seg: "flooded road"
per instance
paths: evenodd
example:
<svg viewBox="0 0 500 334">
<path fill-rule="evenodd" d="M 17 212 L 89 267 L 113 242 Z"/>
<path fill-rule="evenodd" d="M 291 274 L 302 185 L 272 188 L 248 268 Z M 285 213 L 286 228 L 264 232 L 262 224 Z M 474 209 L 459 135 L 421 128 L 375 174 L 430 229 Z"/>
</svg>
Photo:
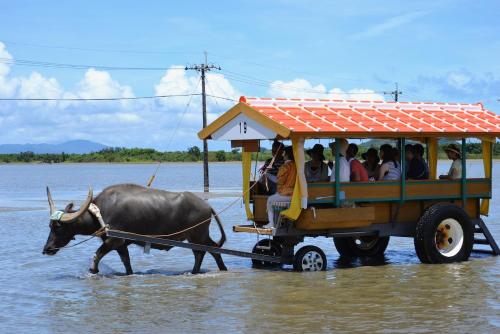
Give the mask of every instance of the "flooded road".
<svg viewBox="0 0 500 334">
<path fill-rule="evenodd" d="M 316 273 L 295 273 L 288 267 L 280 271 L 253 270 L 248 259 L 223 256 L 229 271 L 220 273 L 210 255 L 205 257 L 200 275 L 190 275 L 194 258 L 189 250 L 173 249 L 169 252 L 153 251 L 145 255 L 140 247 L 130 246 L 134 276 L 123 276 L 124 269 L 116 253 L 111 253 L 102 260 L 99 275 L 89 275 L 87 271 L 93 254 L 100 242 L 95 239 L 76 247 L 62 251 L 52 257 L 42 255 L 41 251 L 48 235 L 48 212 L 44 185 L 50 185 L 57 206 L 62 208 L 70 201 L 81 202 L 85 197 L 88 185 L 93 185 L 96 194 L 107 185 L 124 182 L 146 183 L 155 165 L 93 165 L 0 165 L 0 263 L 2 270 L 0 277 L 0 332 L 44 333 L 91 332 L 116 333 L 141 331 L 151 333 L 180 332 L 222 333 L 315 332 L 422 333 L 433 332 L 492 333 L 500 331 L 500 257 L 474 254 L 469 262 L 447 265 L 423 265 L 417 260 L 411 239 L 392 238 L 384 259 L 378 262 L 357 260 L 349 263 L 340 261 L 331 239 L 322 238 L 306 240 L 305 244 L 314 244 L 325 250 L 328 260 L 328 271 Z M 239 164 L 212 164 L 211 169 L 211 187 L 215 195 L 208 200 L 217 212 L 234 200 L 234 194 L 240 191 L 241 173 Z M 202 187 L 201 164 L 169 164 L 161 167 L 154 186 L 162 189 L 199 191 Z M 223 213 L 222 218 L 228 237 L 225 247 L 250 251 L 257 240 L 255 236 L 231 233 L 231 225 L 244 222 L 244 211 L 239 203 Z M 491 204 L 491 215 L 485 219 L 496 239 L 500 241 L 500 163 L 494 163 L 494 198 Z M 466 168 L 474 176 L 482 176 L 482 165 L 471 161 Z M 449 165 L 443 161 L 437 171 L 445 171 Z M 213 235 L 218 239 L 217 228 L 213 223 Z"/>
</svg>

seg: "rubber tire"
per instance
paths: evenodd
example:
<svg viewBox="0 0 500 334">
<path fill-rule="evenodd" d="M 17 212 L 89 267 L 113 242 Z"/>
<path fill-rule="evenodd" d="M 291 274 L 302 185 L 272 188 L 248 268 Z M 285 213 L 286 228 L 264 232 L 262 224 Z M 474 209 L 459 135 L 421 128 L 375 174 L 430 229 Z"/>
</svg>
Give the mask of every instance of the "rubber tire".
<svg viewBox="0 0 500 334">
<path fill-rule="evenodd" d="M 279 243 L 272 239 L 260 239 L 255 245 L 252 250 L 252 253 L 259 254 L 275 256 L 281 256 L 282 252 L 282 247 Z M 256 260 L 257 259 L 252 259 L 252 268 L 268 268 L 266 269 L 282 267 L 280 263 L 276 263 Z M 267 250 L 263 249 L 258 249 L 257 246 L 268 246 L 270 241 L 271 245 L 271 249 Z"/>
<path fill-rule="evenodd" d="M 375 236 L 373 237 L 359 237 L 362 238 L 377 238 L 378 240 L 374 246 L 369 249 L 365 249 L 359 248 L 355 241 L 357 238 L 351 237 L 333 238 L 334 243 L 337 250 L 341 257 L 382 257 L 388 245 L 390 237 L 381 237 Z"/>
<path fill-rule="evenodd" d="M 322 266 L 319 271 L 325 271 L 327 267 L 327 261 L 325 253 L 319 247 L 313 246 L 309 245 L 311 246 L 305 246 L 299 249 L 294 256 L 293 267 L 294 270 L 300 272 L 304 271 L 302 267 L 302 262 L 304 257 L 308 252 L 313 251 L 317 253 L 321 256 L 323 262 Z"/>
<path fill-rule="evenodd" d="M 414 240 L 415 249 L 418 257 L 422 263 L 428 263 L 432 264 L 460 262 L 468 260 L 472 250 L 474 242 L 474 227 L 469 216 L 461 207 L 448 203 L 439 203 L 432 206 L 426 210 L 417 223 L 416 230 L 416 234 Z M 463 235 L 464 239 L 462 247 L 458 253 L 451 257 L 446 257 L 439 252 L 435 245 L 435 232 L 438 225 L 447 218 L 453 218 L 459 223 L 463 231 Z"/>
</svg>

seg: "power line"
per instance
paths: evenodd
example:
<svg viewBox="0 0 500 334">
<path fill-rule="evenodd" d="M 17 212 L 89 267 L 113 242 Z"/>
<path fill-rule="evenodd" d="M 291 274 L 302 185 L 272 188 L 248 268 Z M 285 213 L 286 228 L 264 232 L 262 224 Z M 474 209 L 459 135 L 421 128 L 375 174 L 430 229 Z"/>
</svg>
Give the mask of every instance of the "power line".
<svg viewBox="0 0 500 334">
<path fill-rule="evenodd" d="M 7 44 L 40 48 L 58 49 L 69 50 L 81 51 L 100 52 L 121 53 L 142 54 L 199 54 L 199 52 L 189 51 L 175 51 L 153 50 L 143 50 L 141 51 L 125 49 L 119 49 L 97 48 L 87 48 L 79 47 L 61 46 L 41 44 L 25 43 L 17 42 L 1 39 L 0 42 Z"/>
<path fill-rule="evenodd" d="M 124 97 L 102 98 L 0 98 L 0 101 L 107 101 L 130 100 L 153 99 L 160 98 L 181 97 L 198 96 L 202 94 L 198 93 L 195 93 L 193 94 L 182 94 L 160 95 L 149 96 L 131 97 Z"/>
<path fill-rule="evenodd" d="M 149 71 L 162 71 L 174 69 L 177 70 L 184 70 L 184 67 L 126 67 L 114 66 L 92 65 L 70 64 L 49 62 L 33 60 L 21 59 L 0 58 L 0 63 L 11 65 L 29 66 L 36 67 L 58 68 L 71 69 L 85 69 L 94 68 L 104 70 L 126 70 Z"/>
</svg>

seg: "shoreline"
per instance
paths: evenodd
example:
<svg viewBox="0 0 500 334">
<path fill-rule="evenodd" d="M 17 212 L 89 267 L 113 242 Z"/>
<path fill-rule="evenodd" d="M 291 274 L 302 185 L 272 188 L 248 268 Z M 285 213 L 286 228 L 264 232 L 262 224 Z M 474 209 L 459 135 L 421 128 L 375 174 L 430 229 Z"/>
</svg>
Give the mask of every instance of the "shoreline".
<svg viewBox="0 0 500 334">
<path fill-rule="evenodd" d="M 135 164 L 142 165 L 155 165 L 161 162 L 141 161 L 139 162 L 62 162 L 56 163 L 34 162 L 0 162 L 0 166 L 9 165 L 86 165 L 94 164 L 109 165 L 131 165 Z M 202 165 L 204 161 L 162 161 L 161 164 L 198 164 Z M 209 162 L 209 164 L 224 164 L 241 163 L 241 160 L 233 160 L 231 161 L 217 161 Z M 472 159 L 467 159 L 467 162 L 471 161 L 474 162 L 482 162 L 483 160 L 479 158 Z M 500 162 L 500 157 L 492 159 L 493 163 Z M 447 161 L 450 159 L 446 159 L 438 159 L 438 161 Z M 258 162 L 263 162 L 266 160 L 258 160 Z M 254 163 L 255 159 L 251 162 Z"/>
</svg>

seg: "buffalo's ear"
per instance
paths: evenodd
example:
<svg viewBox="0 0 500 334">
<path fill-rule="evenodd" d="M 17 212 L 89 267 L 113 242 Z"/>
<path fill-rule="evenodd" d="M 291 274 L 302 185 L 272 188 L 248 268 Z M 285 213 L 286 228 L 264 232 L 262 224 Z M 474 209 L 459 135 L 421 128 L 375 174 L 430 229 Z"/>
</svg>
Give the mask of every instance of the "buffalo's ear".
<svg viewBox="0 0 500 334">
<path fill-rule="evenodd" d="M 72 202 L 70 202 L 66 207 L 64 211 L 67 213 L 75 211 L 73 209 L 74 203 Z"/>
</svg>

